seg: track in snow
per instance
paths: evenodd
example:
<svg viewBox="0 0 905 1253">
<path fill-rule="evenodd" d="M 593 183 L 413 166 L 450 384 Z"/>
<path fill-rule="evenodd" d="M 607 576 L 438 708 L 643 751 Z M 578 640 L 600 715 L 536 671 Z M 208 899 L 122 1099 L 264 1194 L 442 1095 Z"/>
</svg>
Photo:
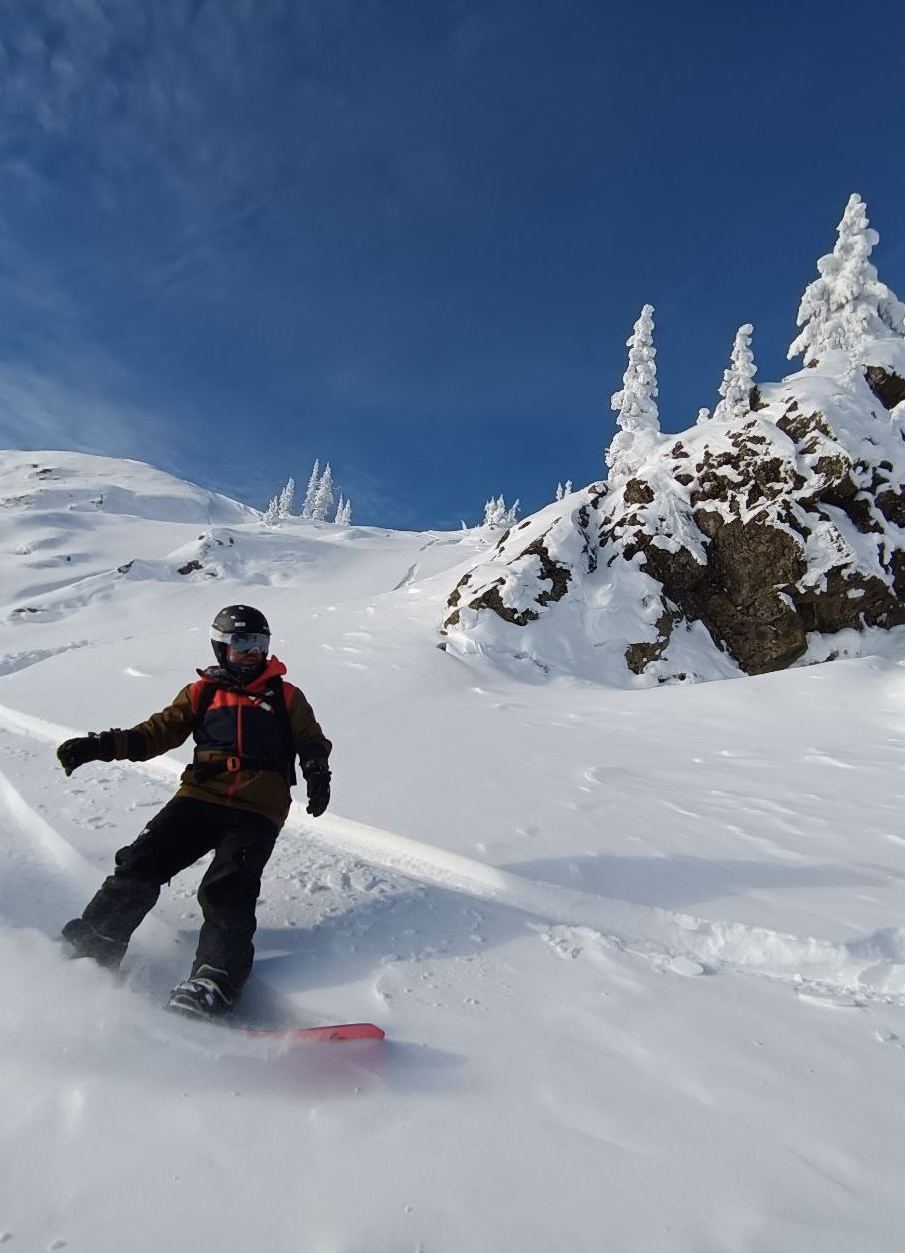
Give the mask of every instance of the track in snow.
<svg viewBox="0 0 905 1253">
<path fill-rule="evenodd" d="M 855 994 L 866 999 L 905 997 L 905 931 L 893 927 L 853 940 L 836 942 L 800 937 L 745 924 L 709 921 L 686 913 L 637 904 L 539 882 L 436 847 L 428 843 L 333 814 L 324 815 L 314 827 L 299 802 L 293 803 L 286 831 L 305 832 L 306 843 L 388 872 L 409 881 L 517 910 L 539 923 L 543 938 L 560 952 L 585 948 L 589 942 L 641 955 L 663 968 L 686 974 L 705 973 L 721 967 L 795 982 L 800 988 L 813 987 L 819 996 Z M 82 884 L 90 870 L 92 891 L 98 881 L 96 871 L 28 804 L 7 777 L 0 773 L 0 806 L 18 833 L 19 857 L 29 843 L 36 849 L 31 861 L 42 861 L 50 878 L 67 877 Z M 74 733 L 68 729 L 0 705 L 0 729 L 55 744 Z M 183 765 L 165 756 L 133 767 L 156 777 L 177 777 Z"/>
</svg>

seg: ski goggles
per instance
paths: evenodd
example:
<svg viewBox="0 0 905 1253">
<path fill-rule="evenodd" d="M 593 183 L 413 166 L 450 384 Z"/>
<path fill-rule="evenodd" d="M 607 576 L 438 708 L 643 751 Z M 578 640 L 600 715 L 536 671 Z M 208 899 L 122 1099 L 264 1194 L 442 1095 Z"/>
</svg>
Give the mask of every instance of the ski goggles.
<svg viewBox="0 0 905 1253">
<path fill-rule="evenodd" d="M 240 653 L 257 651 L 264 655 L 268 653 L 270 641 L 270 636 L 265 633 L 256 633 L 235 631 L 231 633 L 223 633 L 212 630 L 211 635 L 213 640 L 226 644 L 231 650 Z"/>
</svg>

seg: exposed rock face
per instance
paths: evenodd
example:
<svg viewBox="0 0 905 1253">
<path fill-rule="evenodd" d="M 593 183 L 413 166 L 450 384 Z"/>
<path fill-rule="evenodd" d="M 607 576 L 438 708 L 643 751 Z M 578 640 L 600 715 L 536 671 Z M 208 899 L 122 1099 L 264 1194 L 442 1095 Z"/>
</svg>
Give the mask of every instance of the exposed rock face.
<svg viewBox="0 0 905 1253">
<path fill-rule="evenodd" d="M 550 555 L 541 536 L 528 544 L 521 552 L 519 560 L 523 569 L 527 571 L 533 563 L 537 568 L 532 572 L 539 583 L 549 582 L 550 588 L 541 588 L 534 593 L 533 599 L 538 606 L 542 607 L 561 599 L 567 592 L 572 573 L 568 566 L 556 562 Z M 481 591 L 477 598 L 467 603 L 470 610 L 491 609 L 505 621 L 521 626 L 539 617 L 538 611 L 530 607 L 519 609 L 514 605 L 505 603 L 500 587 L 505 587 L 506 579 L 499 577 Z M 454 610 L 445 621 L 445 627 L 457 625 L 460 617 L 459 605 L 464 591 L 468 588 L 470 576 L 465 576 L 451 595 L 448 604 Z M 497 547 L 500 551 L 512 532 L 507 531 L 498 543 Z"/>
<path fill-rule="evenodd" d="M 891 410 L 905 399 L 905 381 L 896 374 L 888 371 L 881 366 L 875 365 L 866 366 L 865 377 L 871 391 L 887 410 Z"/>
<path fill-rule="evenodd" d="M 633 478 L 614 490 L 596 484 L 538 513 L 502 537 L 489 561 L 465 575 L 453 594 L 443 630 L 475 644 L 566 669 L 581 654 L 577 669 L 586 674 L 617 645 L 627 673 L 663 681 L 685 674 L 690 632 L 703 626 L 712 642 L 712 675 L 699 647 L 696 666 L 699 677 L 715 677 L 718 657 L 750 675 L 781 669 L 805 656 L 813 637 L 905 625 L 905 417 L 894 409 L 905 397 L 905 379 L 882 365 L 855 370 L 836 362 L 824 362 L 775 386 L 758 388 L 755 410 L 733 423 L 710 421 L 664 441 Z M 492 624 L 507 623 L 504 637 Z"/>
</svg>

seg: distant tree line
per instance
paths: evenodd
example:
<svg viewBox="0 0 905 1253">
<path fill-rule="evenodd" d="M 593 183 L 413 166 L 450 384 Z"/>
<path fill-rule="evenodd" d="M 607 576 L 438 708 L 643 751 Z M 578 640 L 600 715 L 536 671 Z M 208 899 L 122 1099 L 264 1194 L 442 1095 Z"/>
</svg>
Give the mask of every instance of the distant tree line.
<svg viewBox="0 0 905 1253">
<path fill-rule="evenodd" d="M 271 499 L 263 515 L 264 524 L 276 526 L 281 521 L 293 516 L 320 522 L 327 521 L 335 502 L 333 474 L 329 461 L 321 473 L 319 460 L 315 460 L 309 480 L 301 510 L 296 516 L 293 512 L 295 493 L 295 480 L 291 476 L 281 491 Z M 351 502 L 340 494 L 332 520 L 334 524 L 346 527 L 351 526 L 352 516 Z"/>
</svg>

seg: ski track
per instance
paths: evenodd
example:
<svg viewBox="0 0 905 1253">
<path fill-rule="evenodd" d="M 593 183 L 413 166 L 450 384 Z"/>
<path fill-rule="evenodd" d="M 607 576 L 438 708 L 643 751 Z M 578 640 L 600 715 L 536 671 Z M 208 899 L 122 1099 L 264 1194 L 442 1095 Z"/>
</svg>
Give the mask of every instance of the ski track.
<svg viewBox="0 0 905 1253">
<path fill-rule="evenodd" d="M 89 862 L 30 805 L 4 772 L 0 770 L 0 811 L 7 819 L 7 829 L 11 831 L 17 830 L 27 837 L 31 848 L 51 867 L 73 878 L 82 878 L 93 881 L 97 874 Z"/>
<path fill-rule="evenodd" d="M 48 649 L 28 650 L 18 653 L 8 654 L 0 658 L 0 676 L 12 674 L 28 668 L 52 657 L 87 647 L 95 647 L 90 640 L 81 640 L 60 647 Z"/>
<path fill-rule="evenodd" d="M 88 860 L 59 833 L 25 797 L 4 771 L 0 771 L 0 827 L 3 837 L 0 847 L 0 910 L 4 919 L 17 925 L 28 926 L 32 924 L 36 904 L 40 902 L 47 908 L 65 918 L 96 887 L 97 873 Z M 4 763 L 13 763 L 27 755 L 12 744 L 2 743 Z M 0 729 L 0 739 L 5 741 L 11 738 L 8 731 Z"/>
<path fill-rule="evenodd" d="M 616 949 L 642 956 L 661 969 L 687 975 L 713 973 L 718 967 L 793 982 L 800 994 L 810 989 L 817 996 L 905 1002 L 905 930 L 892 927 L 849 941 L 827 941 L 739 923 L 709 921 L 687 913 L 638 904 L 531 880 L 412 838 L 333 814 L 324 815 L 314 827 L 300 802 L 294 802 L 285 829 L 306 835 L 306 842 L 395 874 L 414 882 L 504 906 L 542 921 L 541 937 L 562 956 L 572 957 L 591 947 Z M 30 841 L 50 870 L 94 889 L 98 872 L 25 799 L 6 775 L 0 772 L 0 807 L 11 825 Z M 75 733 L 71 730 L 0 704 L 0 727 L 53 745 Z M 184 766 L 167 756 L 131 766 L 154 776 L 179 777 Z M 340 881 L 348 870 L 339 867 Z"/>
<path fill-rule="evenodd" d="M 419 569 L 420 563 L 416 562 L 410 566 L 400 581 L 393 587 L 392 591 L 398 591 L 405 587 L 410 586 L 416 579 Z"/>
</svg>

